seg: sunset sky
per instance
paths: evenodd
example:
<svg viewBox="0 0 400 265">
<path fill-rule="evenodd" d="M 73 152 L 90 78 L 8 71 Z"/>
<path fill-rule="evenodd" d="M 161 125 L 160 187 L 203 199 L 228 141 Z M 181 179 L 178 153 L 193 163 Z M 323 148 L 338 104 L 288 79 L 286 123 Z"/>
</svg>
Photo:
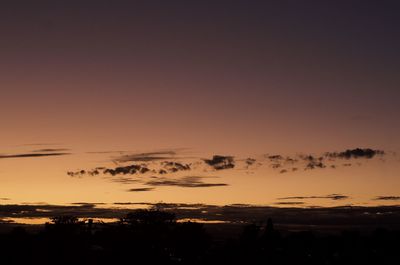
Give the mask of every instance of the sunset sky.
<svg viewBox="0 0 400 265">
<path fill-rule="evenodd" d="M 221 205 L 237 203 L 281 206 L 394 205 L 400 201 L 400 137 L 400 74 L 400 1 L 114 1 L 60 1 L 1 1 L 0 10 L 0 204 L 27 204 L 31 203 L 68 204 L 79 202 L 160 202 L 203 203 Z M 133 165 L 146 168 L 146 172 L 111 173 L 118 167 L 125 168 Z M 371 148 L 374 154 L 346 157 L 344 151 Z M 223 168 L 218 168 L 214 155 L 222 155 Z"/>
</svg>

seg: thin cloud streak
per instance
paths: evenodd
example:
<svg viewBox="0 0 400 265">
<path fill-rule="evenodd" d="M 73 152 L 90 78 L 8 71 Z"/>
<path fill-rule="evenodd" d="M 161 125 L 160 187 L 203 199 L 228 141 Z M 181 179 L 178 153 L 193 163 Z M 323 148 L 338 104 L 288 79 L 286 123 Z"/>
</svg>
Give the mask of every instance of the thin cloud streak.
<svg viewBox="0 0 400 265">
<path fill-rule="evenodd" d="M 145 192 L 154 190 L 154 188 L 132 188 L 127 191 L 131 192 Z"/>
<path fill-rule="evenodd" d="M 378 196 L 372 200 L 378 200 L 391 201 L 395 201 L 400 200 L 400 196 Z"/>
<path fill-rule="evenodd" d="M 278 198 L 278 200 L 290 200 L 295 199 L 299 200 L 312 199 L 326 199 L 337 200 L 341 200 L 348 199 L 349 197 L 349 196 L 338 194 L 328 194 L 330 195 L 320 196 L 296 196 L 288 197 Z"/>
<path fill-rule="evenodd" d="M 71 153 L 25 153 L 23 154 L 5 155 L 0 155 L 0 159 L 15 158 L 28 158 L 41 157 L 56 156 L 60 156 L 71 155 Z"/>
<path fill-rule="evenodd" d="M 179 179 L 159 178 L 145 182 L 146 185 L 153 186 L 175 186 L 189 188 L 213 187 L 228 186 L 228 184 L 224 183 L 206 183 L 201 179 L 204 179 L 204 177 L 196 176 L 189 176 Z"/>
</svg>

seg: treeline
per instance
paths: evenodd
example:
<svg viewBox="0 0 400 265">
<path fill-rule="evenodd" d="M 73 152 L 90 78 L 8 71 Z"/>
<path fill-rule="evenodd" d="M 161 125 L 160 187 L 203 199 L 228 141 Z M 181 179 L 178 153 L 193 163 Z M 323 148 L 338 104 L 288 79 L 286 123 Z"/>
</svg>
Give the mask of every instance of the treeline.
<svg viewBox="0 0 400 265">
<path fill-rule="evenodd" d="M 400 232 L 380 229 L 366 235 L 353 231 L 346 231 L 336 235 L 317 236 L 311 231 L 283 233 L 275 229 L 272 220 L 268 220 L 265 225 L 244 225 L 239 236 L 227 236 L 222 240 L 218 240 L 202 224 L 193 222 L 177 222 L 173 213 L 156 210 L 137 210 L 121 218 L 119 222 L 111 224 L 100 224 L 90 219 L 82 221 L 73 216 L 56 216 L 38 233 L 28 233 L 24 228 L 16 227 L 9 233 L 0 235 L 0 264 L 137 264 L 339 264 L 394 264 L 400 260 L 399 242 Z"/>
</svg>

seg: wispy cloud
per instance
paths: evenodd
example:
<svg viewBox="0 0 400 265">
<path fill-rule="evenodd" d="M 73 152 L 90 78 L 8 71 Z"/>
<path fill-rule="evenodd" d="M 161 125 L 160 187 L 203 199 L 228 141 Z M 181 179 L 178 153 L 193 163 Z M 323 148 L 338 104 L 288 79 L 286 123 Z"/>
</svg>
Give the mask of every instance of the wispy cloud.
<svg viewBox="0 0 400 265">
<path fill-rule="evenodd" d="M 391 201 L 395 201 L 400 200 L 400 196 L 378 196 L 373 199 L 374 200 L 380 200 Z"/>
<path fill-rule="evenodd" d="M 148 188 L 132 188 L 127 191 L 131 192 L 145 192 L 154 190 L 154 188 L 150 188 L 146 187 Z"/>
<path fill-rule="evenodd" d="M 273 204 L 280 205 L 302 205 L 306 203 L 302 202 L 299 202 L 296 201 L 292 202 L 277 202 Z"/>
<path fill-rule="evenodd" d="M 146 182 L 145 184 L 151 186 L 174 186 L 190 188 L 209 187 L 228 186 L 228 184 L 224 183 L 207 183 L 202 180 L 206 177 L 196 176 L 187 176 L 179 179 L 161 178 L 157 178 Z"/>
<path fill-rule="evenodd" d="M 0 155 L 0 159 L 15 158 L 30 158 L 39 157 L 56 156 L 62 156 L 69 155 L 72 153 L 59 152 L 57 153 L 28 153 L 18 154 L 4 155 Z"/>
<path fill-rule="evenodd" d="M 59 152 L 63 152 L 70 151 L 70 149 L 64 148 L 46 148 L 44 149 L 40 149 L 34 150 L 31 152 L 40 153 L 46 153 L 51 152 L 49 153 Z"/>
<path fill-rule="evenodd" d="M 123 155 L 114 159 L 117 162 L 123 163 L 124 162 L 147 162 L 152 161 L 167 160 L 172 158 L 177 155 L 177 152 L 172 150 L 167 150 L 169 151 L 148 152 L 144 153 L 140 153 Z"/>
<path fill-rule="evenodd" d="M 288 197 L 278 198 L 278 200 L 296 200 L 315 199 L 326 199 L 337 200 L 341 200 L 348 199 L 349 197 L 345 195 L 337 194 L 328 194 L 330 195 L 320 196 L 296 196 Z"/>
</svg>

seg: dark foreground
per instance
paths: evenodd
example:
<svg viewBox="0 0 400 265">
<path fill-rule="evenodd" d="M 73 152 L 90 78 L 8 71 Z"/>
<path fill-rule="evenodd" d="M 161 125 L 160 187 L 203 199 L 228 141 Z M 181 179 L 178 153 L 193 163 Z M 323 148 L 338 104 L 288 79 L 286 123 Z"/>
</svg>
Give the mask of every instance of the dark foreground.
<svg viewBox="0 0 400 265">
<path fill-rule="evenodd" d="M 322 232 L 315 228 L 310 230 L 275 228 L 270 218 L 264 225 L 215 224 L 210 225 L 188 222 L 182 223 L 176 222 L 174 214 L 161 211 L 140 210 L 129 214 L 118 223 L 110 224 L 93 223 L 91 220 L 81 221 L 71 216 L 61 216 L 53 218 L 52 222 L 36 231 L 28 231 L 22 227 L 16 227 L 0 235 L 0 264 L 195 264 L 356 264 L 397 264 L 400 259 L 400 231 L 375 227 L 367 231 L 355 229 L 331 232 Z"/>
</svg>

